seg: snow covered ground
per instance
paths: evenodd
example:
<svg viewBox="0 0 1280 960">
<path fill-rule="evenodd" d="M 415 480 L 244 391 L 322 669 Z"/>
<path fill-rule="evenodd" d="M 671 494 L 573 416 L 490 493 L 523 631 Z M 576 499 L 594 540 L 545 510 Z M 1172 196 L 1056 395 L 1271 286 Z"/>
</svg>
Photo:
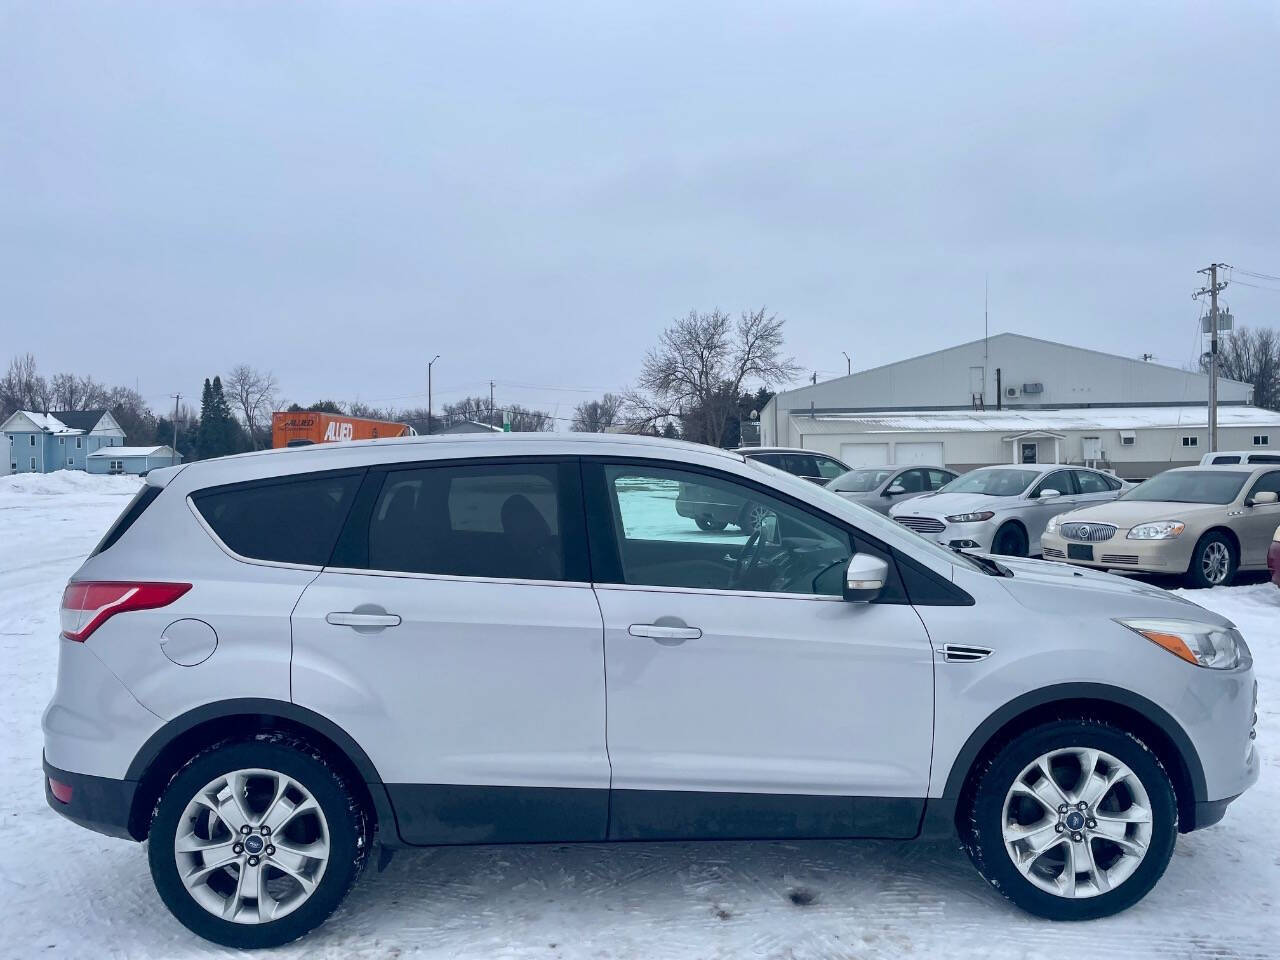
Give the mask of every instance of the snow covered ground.
<svg viewBox="0 0 1280 960">
<path fill-rule="evenodd" d="M 279 956 L 318 958 L 446 957 L 475 958 L 759 957 L 876 958 L 1279 957 L 1280 953 L 1280 715 L 1273 696 L 1280 687 L 1280 591 L 1267 582 L 1186 595 L 1233 618 L 1252 645 L 1262 688 L 1259 735 L 1265 763 L 1261 780 L 1215 828 L 1180 838 L 1167 875 L 1147 899 L 1122 916 L 1082 925 L 1054 925 L 1022 915 L 985 886 L 951 843 L 848 842 L 573 845 L 426 850 L 399 854 L 382 875 L 371 869 L 334 920 L 300 943 L 276 952 Z M 39 716 L 54 686 L 58 601 L 63 584 L 137 487 L 137 480 L 70 474 L 0 478 L 0 917 L 0 957 L 171 958 L 235 955 L 197 940 L 169 916 L 152 889 L 142 848 L 79 829 L 46 809 L 41 781 Z"/>
</svg>

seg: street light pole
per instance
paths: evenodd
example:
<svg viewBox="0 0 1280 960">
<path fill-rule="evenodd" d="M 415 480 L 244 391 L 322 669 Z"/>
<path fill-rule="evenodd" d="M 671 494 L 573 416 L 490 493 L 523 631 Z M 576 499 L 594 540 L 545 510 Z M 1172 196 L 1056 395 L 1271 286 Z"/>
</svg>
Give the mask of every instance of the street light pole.
<svg viewBox="0 0 1280 960">
<path fill-rule="evenodd" d="M 428 404 L 427 427 L 426 431 L 429 436 L 432 432 L 432 369 L 433 365 L 441 356 L 437 355 L 428 363 Z"/>
<path fill-rule="evenodd" d="M 846 351 L 842 351 L 847 363 L 847 375 L 851 375 L 851 360 Z"/>
</svg>

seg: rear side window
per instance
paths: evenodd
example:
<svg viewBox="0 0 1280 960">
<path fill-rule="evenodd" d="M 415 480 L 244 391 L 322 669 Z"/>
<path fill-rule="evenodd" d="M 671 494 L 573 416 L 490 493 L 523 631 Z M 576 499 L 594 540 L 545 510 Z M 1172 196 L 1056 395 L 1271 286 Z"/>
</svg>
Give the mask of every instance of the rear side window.
<svg viewBox="0 0 1280 960">
<path fill-rule="evenodd" d="M 113 546 L 140 517 L 145 510 L 152 504 L 162 491 L 160 486 L 144 485 L 121 514 L 90 556 L 96 556 Z"/>
<path fill-rule="evenodd" d="M 580 519 L 581 507 L 576 491 L 564 492 L 560 477 L 562 466 L 555 463 L 528 462 L 427 467 L 389 471 L 371 511 L 368 529 L 367 568 L 386 571 L 489 578 L 563 581 L 577 578 L 568 576 L 564 513 L 572 510 Z M 571 539 L 577 526 L 570 522 Z"/>
<path fill-rule="evenodd" d="M 284 479 L 214 488 L 194 494 L 191 498 L 200 514 L 218 537 L 232 552 L 251 559 L 319 566 L 327 563 L 361 480 L 362 472 L 347 472 L 338 474 L 304 475 Z"/>
</svg>

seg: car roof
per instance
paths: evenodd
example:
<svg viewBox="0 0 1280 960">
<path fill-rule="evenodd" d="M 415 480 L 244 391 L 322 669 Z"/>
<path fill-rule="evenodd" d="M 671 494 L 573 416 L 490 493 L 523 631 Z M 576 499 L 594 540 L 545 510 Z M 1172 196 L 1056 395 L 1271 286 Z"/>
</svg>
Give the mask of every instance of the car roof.
<svg viewBox="0 0 1280 960">
<path fill-rule="evenodd" d="M 1280 464 L 1272 464 L 1261 463 L 1257 464 L 1239 463 L 1237 464 L 1201 464 L 1172 468 L 1166 472 L 1188 472 L 1197 471 L 1252 473 L 1280 468 Z"/>
<path fill-rule="evenodd" d="M 1000 469 L 1010 469 L 1030 471 L 1041 474 L 1045 474 L 1062 469 L 1081 469 L 1099 473 L 1103 473 L 1092 468 L 1077 465 L 1056 463 L 1054 464 L 994 464 L 976 468 L 972 472 Z"/>
<path fill-rule="evenodd" d="M 828 457 L 833 456 L 823 452 L 805 448 L 778 446 L 758 446 L 756 447 L 743 447 L 735 448 L 732 452 L 745 456 L 761 453 L 770 453 L 779 452 L 792 453 L 815 454 Z"/>
</svg>

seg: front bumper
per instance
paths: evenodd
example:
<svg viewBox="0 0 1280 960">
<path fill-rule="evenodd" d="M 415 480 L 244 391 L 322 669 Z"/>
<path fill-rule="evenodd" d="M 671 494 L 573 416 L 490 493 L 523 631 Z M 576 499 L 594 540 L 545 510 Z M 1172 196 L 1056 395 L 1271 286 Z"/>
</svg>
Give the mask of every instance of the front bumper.
<svg viewBox="0 0 1280 960">
<path fill-rule="evenodd" d="M 914 526 L 901 522 L 902 517 L 891 514 L 891 518 L 925 538 L 937 542 L 942 546 L 982 553 L 990 553 L 999 524 L 997 520 L 962 523 L 950 523 L 943 517 L 917 518 L 932 520 L 942 525 L 940 530 L 918 530 Z M 1030 544 L 1030 552 L 1035 553 L 1035 544 Z M 909 519 L 918 519 L 910 514 L 903 514 Z"/>
<path fill-rule="evenodd" d="M 1169 540 L 1131 540 L 1124 537 L 1126 531 L 1118 530 L 1110 540 L 1089 543 L 1066 539 L 1057 533 L 1045 533 L 1041 539 L 1041 550 L 1045 559 L 1062 561 L 1075 565 L 1104 570 L 1124 570 L 1160 574 L 1181 574 L 1186 572 L 1190 562 L 1190 554 L 1194 544 L 1193 539 L 1180 537 Z M 1071 556 L 1071 548 L 1088 549 L 1093 559 Z"/>
<path fill-rule="evenodd" d="M 143 839 L 130 825 L 134 798 L 138 785 L 135 781 L 119 780 L 64 771 L 51 765 L 46 758 L 43 762 L 46 801 L 55 812 L 81 826 L 112 837 L 135 840 Z M 54 782 L 66 797 L 65 788 L 70 788 L 70 796 L 64 800 L 54 795 Z"/>
</svg>

